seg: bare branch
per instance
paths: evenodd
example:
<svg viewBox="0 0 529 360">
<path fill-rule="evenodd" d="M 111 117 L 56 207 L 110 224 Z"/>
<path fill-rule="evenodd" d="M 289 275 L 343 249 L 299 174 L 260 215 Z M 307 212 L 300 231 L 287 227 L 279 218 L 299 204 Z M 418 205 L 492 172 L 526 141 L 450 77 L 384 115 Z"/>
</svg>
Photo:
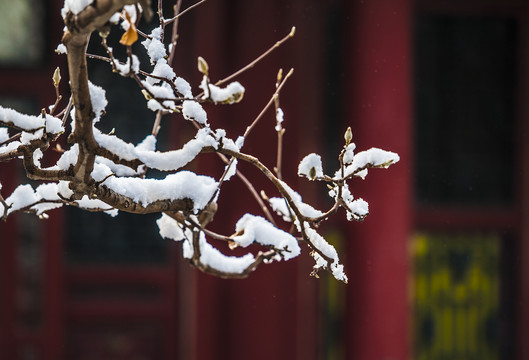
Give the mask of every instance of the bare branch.
<svg viewBox="0 0 529 360">
<path fill-rule="evenodd" d="M 175 22 L 183 15 L 194 8 L 206 2 L 206 0 L 202 0 L 198 2 L 185 9 L 185 10 L 180 13 L 179 12 L 175 12 L 175 16 L 173 18 L 166 20 L 165 19 L 165 24 L 170 24 L 171 22 Z M 177 5 L 179 9 L 180 6 L 181 5 Z M 179 0 L 179 4 L 181 1 L 182 0 Z"/>
<path fill-rule="evenodd" d="M 294 36 L 295 32 L 295 27 L 292 27 L 290 33 L 280 40 L 267 50 L 251 62 L 242 68 L 231 75 L 221 80 L 217 81 L 216 85 L 218 86 L 232 80 L 238 76 L 252 68 L 275 50 L 285 43 L 288 40 Z"/>
</svg>

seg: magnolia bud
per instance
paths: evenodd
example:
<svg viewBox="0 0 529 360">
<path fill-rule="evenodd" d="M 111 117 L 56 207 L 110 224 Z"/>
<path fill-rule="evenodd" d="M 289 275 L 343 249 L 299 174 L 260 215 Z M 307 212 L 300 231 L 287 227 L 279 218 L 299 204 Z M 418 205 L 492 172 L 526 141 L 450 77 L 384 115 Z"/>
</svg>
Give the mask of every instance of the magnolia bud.
<svg viewBox="0 0 529 360">
<path fill-rule="evenodd" d="M 351 127 L 348 127 L 346 131 L 344 136 L 346 143 L 346 145 L 349 145 L 352 139 L 352 132 Z"/>
<path fill-rule="evenodd" d="M 198 58 L 198 69 L 203 75 L 208 76 L 209 67 L 205 59 L 200 56 Z"/>
<path fill-rule="evenodd" d="M 142 89 L 141 91 L 146 100 L 151 100 L 152 98 L 151 94 L 145 89 Z"/>
<path fill-rule="evenodd" d="M 54 72 L 52 79 L 55 87 L 58 87 L 61 79 L 60 71 L 59 67 L 57 67 Z"/>
</svg>

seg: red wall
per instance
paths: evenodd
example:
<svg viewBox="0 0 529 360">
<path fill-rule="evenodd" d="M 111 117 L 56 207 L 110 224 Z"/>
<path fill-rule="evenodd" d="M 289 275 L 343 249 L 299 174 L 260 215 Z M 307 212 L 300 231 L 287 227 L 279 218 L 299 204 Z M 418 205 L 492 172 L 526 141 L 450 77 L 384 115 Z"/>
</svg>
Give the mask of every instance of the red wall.
<svg viewBox="0 0 529 360">
<path fill-rule="evenodd" d="M 407 284 L 409 274 L 407 246 L 410 234 L 411 216 L 412 117 L 411 104 L 411 2 L 407 0 L 386 1 L 382 0 L 362 1 L 351 1 L 350 12 L 352 17 L 348 31 L 351 37 L 349 52 L 350 65 L 347 78 L 350 99 L 348 117 L 352 123 L 353 137 L 358 149 L 364 149 L 374 146 L 399 153 L 401 161 L 387 170 L 371 170 L 365 181 L 357 180 L 352 190 L 370 203 L 370 214 L 362 224 L 351 224 L 348 228 L 348 269 L 351 281 L 348 287 L 348 315 L 347 319 L 348 358 L 357 360 L 380 359 L 396 359 L 403 360 L 409 358 L 409 312 Z"/>
</svg>

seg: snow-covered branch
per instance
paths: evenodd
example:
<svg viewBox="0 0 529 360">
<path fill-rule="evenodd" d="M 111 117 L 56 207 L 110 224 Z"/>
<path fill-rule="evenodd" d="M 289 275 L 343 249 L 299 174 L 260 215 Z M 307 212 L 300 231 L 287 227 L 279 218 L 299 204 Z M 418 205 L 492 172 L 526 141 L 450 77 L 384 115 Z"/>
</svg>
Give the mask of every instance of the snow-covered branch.
<svg viewBox="0 0 529 360">
<path fill-rule="evenodd" d="M 245 89 L 235 78 L 253 67 L 294 35 L 294 29 L 241 69 L 216 82 L 210 79 L 208 62 L 198 56 L 197 67 L 203 79 L 196 90 L 182 77 L 178 76 L 172 64 L 178 37 L 178 19 L 204 1 L 200 1 L 180 11 L 181 1 L 175 7 L 175 13 L 166 18 L 161 8 L 156 11 L 160 25 L 148 34 L 138 29 L 141 16 L 149 20 L 153 15 L 150 0 L 66 0 L 62 12 L 66 28 L 58 51 L 67 54 L 70 100 L 65 106 L 59 91 L 61 72 L 57 68 L 52 77 L 56 98 L 55 103 L 37 115 L 26 115 L 11 109 L 0 107 L 0 162 L 21 160 L 28 178 L 43 182 L 39 185 L 21 184 L 8 195 L 0 183 L 0 219 L 5 220 L 15 212 L 29 212 L 46 219 L 49 211 L 67 205 L 115 216 L 121 211 L 139 214 L 160 213 L 157 224 L 161 236 L 182 243 L 183 255 L 192 265 L 205 272 L 223 277 L 238 278 L 246 276 L 262 264 L 291 259 L 298 256 L 306 244 L 315 260 L 313 275 L 325 268 L 337 279 L 347 283 L 344 267 L 335 248 L 317 231 L 320 224 L 343 209 L 348 220 L 362 221 L 369 213 L 366 200 L 353 197 L 348 184 L 355 177 L 365 178 L 369 168 L 385 168 L 399 161 L 398 154 L 374 148 L 356 153 L 351 130 L 346 131 L 344 148 L 337 155 L 341 167 L 330 176 L 320 155 L 312 153 L 301 159 L 297 171 L 299 177 L 326 183 L 333 204 L 328 210 L 319 210 L 303 201 L 302 196 L 282 179 L 282 160 L 285 117 L 278 100 L 293 72 L 278 73 L 275 88 L 255 119 L 246 119 L 247 130 L 237 138 L 228 138 L 226 130 L 217 127 L 206 111 L 209 105 L 233 105 L 243 100 Z M 104 114 L 108 102 L 105 90 L 90 82 L 87 67 L 87 57 L 108 63 L 110 72 L 133 79 L 153 114 L 153 131 L 137 144 L 129 143 L 113 133 L 104 133 L 97 127 L 100 121 L 112 121 L 112 116 Z M 233 176 L 239 177 L 253 199 L 258 202 L 263 214 L 246 214 L 234 223 L 234 234 L 218 234 L 207 228 L 221 207 L 217 203 L 222 187 Z M 243 152 L 245 142 L 251 141 L 251 133 L 260 119 L 273 112 L 278 137 L 276 165 L 270 169 L 257 156 Z M 157 136 L 161 128 L 161 118 L 169 114 L 176 114 L 182 121 L 192 123 L 196 129 L 195 135 L 168 151 L 157 150 Z M 216 178 L 181 169 L 205 153 L 216 153 L 226 166 L 223 174 Z M 237 167 L 244 162 L 254 166 L 276 189 L 275 197 L 269 198 L 245 177 Z M 107 40 L 110 31 L 122 32 L 118 46 L 124 46 L 127 56 L 118 60 Z M 98 32 L 105 56 L 86 53 L 93 32 Z M 53 165 L 44 168 L 40 161 L 49 149 L 62 153 Z M 143 65 L 131 45 L 140 39 L 149 62 Z M 155 179 L 147 176 L 150 168 L 164 173 L 164 177 Z M 246 255 L 234 256 L 228 252 L 235 248 L 245 249 Z M 221 251 L 213 245 L 216 241 L 226 242 L 228 250 Z M 68 147 L 64 150 L 59 143 L 61 137 L 67 138 Z"/>
</svg>

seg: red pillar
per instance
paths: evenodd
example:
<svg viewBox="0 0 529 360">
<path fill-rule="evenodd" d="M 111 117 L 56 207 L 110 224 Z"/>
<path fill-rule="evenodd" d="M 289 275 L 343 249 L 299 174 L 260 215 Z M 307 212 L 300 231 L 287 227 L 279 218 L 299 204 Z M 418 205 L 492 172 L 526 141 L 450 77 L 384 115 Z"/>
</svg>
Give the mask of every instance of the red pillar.
<svg viewBox="0 0 529 360">
<path fill-rule="evenodd" d="M 402 161 L 386 170 L 372 169 L 365 181 L 355 180 L 350 184 L 354 195 L 363 198 L 370 203 L 370 214 L 362 224 L 354 223 L 348 226 L 347 233 L 348 252 L 347 267 L 350 282 L 347 288 L 347 358 L 356 360 L 387 359 L 402 360 L 410 358 L 409 339 L 409 310 L 407 285 L 409 274 L 407 246 L 411 228 L 412 140 L 411 81 L 411 5 L 409 0 L 355 0 L 350 3 L 351 19 L 348 28 L 350 43 L 345 45 L 349 48 L 348 69 L 349 99 L 347 112 L 349 124 L 352 128 L 358 151 L 374 146 L 399 153 Z"/>
<path fill-rule="evenodd" d="M 15 341 L 14 330 L 16 321 L 15 316 L 16 305 L 15 300 L 16 279 L 17 275 L 16 270 L 16 262 L 15 243 L 16 231 L 14 221 L 6 222 L 0 221 L 0 294 L 2 294 L 0 301 L 0 357 L 11 358 L 15 358 Z M 3 163 L 0 167 L 0 174 L 3 175 L 2 180 L 3 191 L 0 193 L 6 198 L 9 196 L 15 187 L 13 178 L 4 175 L 16 172 L 12 163 L 8 164 Z"/>
<path fill-rule="evenodd" d="M 302 155 L 317 150 L 318 101 L 322 99 L 315 81 L 320 81 L 319 62 L 323 54 L 314 49 L 319 29 L 307 19 L 322 20 L 316 11 L 308 8 L 303 0 L 289 1 L 275 0 L 267 2 L 235 2 L 231 4 L 211 3 L 196 11 L 203 15 L 198 26 L 205 34 L 195 45 L 197 53 L 206 57 L 214 81 L 245 65 L 288 33 L 294 24 L 297 28 L 297 36 L 238 79 L 246 88 L 245 98 L 241 103 L 228 107 L 208 107 L 208 115 L 213 126 L 225 127 L 231 137 L 241 134 L 273 94 L 277 71 L 282 67 L 285 74 L 292 66 L 297 69 L 281 95 L 281 105 L 285 113 L 285 143 L 283 175 L 291 185 L 297 188 L 297 164 Z M 300 258 L 293 261 L 262 266 L 246 280 L 223 280 L 200 274 L 196 274 L 196 302 L 195 359 L 227 358 L 234 359 L 301 359 L 308 360 L 317 358 L 317 345 L 316 280 L 309 277 L 313 261 L 308 258 L 308 264 Z M 228 233 L 233 232 L 235 222 L 245 212 L 262 214 L 243 186 L 234 179 L 225 185 L 219 203 L 219 209 L 212 227 L 220 228 L 219 232 Z M 271 169 L 275 164 L 276 148 L 275 117 L 270 110 L 250 135 L 243 150 L 256 155 Z M 269 196 L 277 196 L 277 192 L 255 169 L 240 162 L 238 167 L 255 183 L 257 190 L 264 189 Z M 219 166 L 217 160 L 211 157 L 201 161 L 200 166 L 210 171 Z M 302 256 L 309 258 L 307 251 Z M 202 24 L 209 24 L 206 30 Z"/>
</svg>

